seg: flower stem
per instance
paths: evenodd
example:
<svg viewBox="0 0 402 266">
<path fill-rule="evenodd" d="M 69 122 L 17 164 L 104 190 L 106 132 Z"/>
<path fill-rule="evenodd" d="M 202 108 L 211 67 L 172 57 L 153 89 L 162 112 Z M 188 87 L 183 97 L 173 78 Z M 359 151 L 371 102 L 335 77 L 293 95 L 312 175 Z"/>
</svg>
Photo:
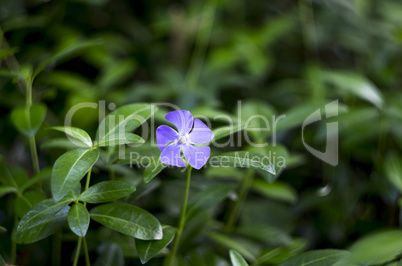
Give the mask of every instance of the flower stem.
<svg viewBox="0 0 402 266">
<path fill-rule="evenodd" d="M 82 238 L 80 237 L 77 242 L 77 248 L 75 258 L 73 264 L 73 266 L 77 266 L 80 252 L 81 248 Z"/>
<path fill-rule="evenodd" d="M 166 265 L 170 266 L 174 265 L 174 262 L 178 248 L 181 236 L 185 225 L 186 217 L 186 212 L 187 206 L 190 187 L 191 175 L 192 167 L 188 166 L 187 176 L 187 180 L 184 199 L 178 228 L 176 234 L 173 247 L 172 252 L 168 258 L 168 260 Z"/>
<path fill-rule="evenodd" d="M 234 229 L 236 223 L 240 212 L 243 206 L 253 181 L 254 177 L 254 173 L 255 173 L 253 169 L 248 169 L 242 181 L 242 182 L 239 193 L 239 197 L 232 208 L 231 209 L 228 220 L 224 229 L 224 233 L 228 234 L 232 233 Z"/>
<path fill-rule="evenodd" d="M 85 257 L 86 261 L 86 265 L 90 265 L 89 257 L 86 240 L 85 237 L 79 237 L 77 244 L 77 251 L 75 256 L 74 263 L 73 265 L 76 266 L 78 262 L 80 250 L 81 248 L 81 243 L 83 242 Z M 88 170 L 86 182 L 85 188 L 83 192 L 87 190 L 89 188 L 90 180 L 91 175 L 92 167 Z M 83 202 L 84 206 L 86 206 L 86 202 Z"/>
<path fill-rule="evenodd" d="M 86 265 L 89 266 L 90 266 L 89 254 L 88 251 L 86 239 L 87 238 L 83 237 L 83 243 L 85 255 Z"/>
</svg>

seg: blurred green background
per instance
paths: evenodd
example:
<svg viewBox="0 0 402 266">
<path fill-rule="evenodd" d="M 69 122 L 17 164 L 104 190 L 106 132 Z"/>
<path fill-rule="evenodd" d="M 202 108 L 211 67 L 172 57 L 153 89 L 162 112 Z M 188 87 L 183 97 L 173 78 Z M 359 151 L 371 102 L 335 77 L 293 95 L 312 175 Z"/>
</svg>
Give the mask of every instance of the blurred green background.
<svg viewBox="0 0 402 266">
<path fill-rule="evenodd" d="M 229 113 L 235 115 L 238 100 L 250 109 L 251 114 L 287 114 L 286 122 L 278 131 L 277 140 L 288 153 L 288 166 L 279 177 L 276 187 L 258 187 L 250 192 L 240 219 L 243 231 L 239 235 L 248 237 L 245 246 L 253 250 L 260 241 L 247 225 L 258 223 L 267 227 L 267 243 L 258 247 L 258 251 L 278 245 L 274 240 L 280 235 L 305 249 L 334 248 L 346 249 L 359 238 L 375 231 L 398 227 L 402 224 L 399 200 L 402 189 L 402 52 L 402 2 L 397 0 L 309 0 L 231 1 L 227 0 L 185 1 L 73 0 L 45 1 L 0 0 L 0 26 L 4 36 L 0 58 L 13 54 L 22 72 L 35 68 L 51 57 L 33 83 L 33 102 L 44 102 L 48 108 L 45 124 L 37 134 L 41 168 L 49 167 L 65 150 L 51 139 L 60 138 L 61 134 L 45 130 L 46 126 L 63 125 L 65 116 L 69 109 L 79 103 L 104 101 L 118 105 L 136 102 L 169 102 L 199 114 Z M 339 122 L 339 163 L 335 168 L 319 160 L 306 151 L 301 140 L 301 122 L 315 110 L 337 98 L 341 107 L 339 115 L 331 120 Z M 29 148 L 26 141 L 13 126 L 9 118 L 11 108 L 25 104 L 25 95 L 12 78 L 0 77 L 0 151 L 9 165 L 20 166 L 32 176 Z M 142 199 L 141 204 L 164 219 L 180 205 L 169 192 L 180 179 L 174 179 L 180 174 L 169 172 L 162 174 L 152 193 Z M 94 134 L 98 124 L 98 110 L 87 108 L 74 115 L 72 124 Z M 326 124 L 322 122 L 310 126 L 304 133 L 307 143 L 321 150 L 325 150 Z M 215 180 L 235 178 L 240 172 L 217 172 L 205 170 L 195 179 L 194 186 L 211 183 Z M 47 263 L 49 255 L 45 247 L 52 244 L 45 241 L 27 248 L 26 261 Z M 0 223 L 10 228 L 13 199 L 0 198 Z M 9 254 L 9 232 L 0 236 L 0 254 Z M 204 253 L 196 248 L 202 245 L 188 237 L 194 248 L 187 252 L 195 257 Z M 139 181 L 143 170 L 129 169 Z M 67 254 L 73 251 L 74 245 L 65 245 Z M 2 60 L 1 69 L 8 69 L 7 61 Z M 283 261 L 278 257 L 268 262 L 274 264 Z M 96 253 L 96 244 L 92 244 L 92 257 Z M 224 219 L 217 211 L 216 222 Z M 270 140 L 269 136 L 262 136 L 262 140 Z"/>
</svg>

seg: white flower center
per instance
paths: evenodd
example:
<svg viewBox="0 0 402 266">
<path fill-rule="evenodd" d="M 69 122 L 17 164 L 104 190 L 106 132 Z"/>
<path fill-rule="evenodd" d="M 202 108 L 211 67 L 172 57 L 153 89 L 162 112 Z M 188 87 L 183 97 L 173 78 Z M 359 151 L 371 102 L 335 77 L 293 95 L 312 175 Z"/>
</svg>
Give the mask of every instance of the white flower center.
<svg viewBox="0 0 402 266">
<path fill-rule="evenodd" d="M 182 145 L 183 144 L 187 142 L 187 140 L 186 136 L 181 136 L 183 137 L 180 137 L 179 141 Z"/>
</svg>

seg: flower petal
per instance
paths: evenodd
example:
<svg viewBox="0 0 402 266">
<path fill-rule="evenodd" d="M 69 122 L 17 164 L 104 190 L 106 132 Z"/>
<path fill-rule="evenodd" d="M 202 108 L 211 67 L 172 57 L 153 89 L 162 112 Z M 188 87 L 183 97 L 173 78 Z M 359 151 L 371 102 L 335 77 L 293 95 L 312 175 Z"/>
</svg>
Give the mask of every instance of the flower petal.
<svg viewBox="0 0 402 266">
<path fill-rule="evenodd" d="M 187 161 L 193 168 L 198 169 L 199 169 L 205 165 L 210 155 L 210 149 L 208 146 L 204 147 L 195 147 L 189 144 L 182 145 L 183 149 L 183 153 Z"/>
<path fill-rule="evenodd" d="M 156 137 L 159 149 L 163 151 L 168 143 L 178 139 L 179 137 L 178 133 L 173 129 L 172 128 L 165 125 L 161 125 L 163 126 L 159 126 L 156 131 Z"/>
<path fill-rule="evenodd" d="M 176 144 L 172 144 L 168 146 L 161 152 L 160 158 L 161 162 L 166 165 L 170 165 L 180 167 L 184 167 L 186 166 L 182 159 L 181 158 L 181 145 Z"/>
<path fill-rule="evenodd" d="M 176 127 L 178 131 L 180 136 L 184 136 L 185 134 L 189 133 L 191 129 L 193 126 L 193 121 L 194 121 L 193 117 L 189 111 L 184 110 L 180 110 L 178 111 L 174 111 L 167 114 L 165 118 L 169 121 L 173 123 Z"/>
<path fill-rule="evenodd" d="M 198 119 L 194 119 L 194 124 L 193 129 L 188 135 L 190 143 L 195 144 L 202 144 L 210 142 L 213 139 L 214 135 L 212 131 L 200 120 Z"/>
</svg>

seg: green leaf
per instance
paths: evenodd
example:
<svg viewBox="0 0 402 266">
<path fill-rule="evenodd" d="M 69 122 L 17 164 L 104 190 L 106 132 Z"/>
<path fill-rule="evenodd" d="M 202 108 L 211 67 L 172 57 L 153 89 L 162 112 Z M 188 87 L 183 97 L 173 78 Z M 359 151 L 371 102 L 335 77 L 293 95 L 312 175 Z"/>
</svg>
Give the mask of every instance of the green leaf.
<svg viewBox="0 0 402 266">
<path fill-rule="evenodd" d="M 90 220 L 90 216 L 86 208 L 83 204 L 79 203 L 75 203 L 70 209 L 68 213 L 68 224 L 70 228 L 77 236 L 81 237 L 85 237 L 87 233 L 89 225 Z"/>
<path fill-rule="evenodd" d="M 67 152 L 57 159 L 54 165 L 52 175 L 51 184 L 51 188 L 53 196 L 57 201 L 61 200 L 66 194 L 74 188 L 94 164 L 95 164 L 99 157 L 99 151 L 96 149 L 76 149 Z"/>
<path fill-rule="evenodd" d="M 165 165 L 160 161 L 160 157 L 159 157 L 155 159 L 151 159 L 150 163 L 147 165 L 144 171 L 143 178 L 145 183 L 149 183 L 152 179 L 167 167 L 167 165 Z"/>
<path fill-rule="evenodd" d="M 349 250 L 351 253 L 351 255 L 347 262 L 362 265 L 368 265 L 381 264 L 385 262 L 394 258 L 401 253 L 402 247 L 402 230 L 391 230 L 373 234 L 362 238 L 352 245 Z"/>
<path fill-rule="evenodd" d="M 41 72 L 50 64 L 54 62 L 62 59 L 84 49 L 96 46 L 102 44 L 101 40 L 91 40 L 87 41 L 80 41 L 66 47 L 64 47 L 55 52 L 40 63 L 36 68 L 33 74 L 32 79 L 33 79 Z"/>
<path fill-rule="evenodd" d="M 269 198 L 271 198 L 291 203 L 295 203 L 297 201 L 298 195 L 297 197 L 297 192 L 290 186 L 285 183 L 280 182 L 278 181 L 273 183 L 269 183 L 265 181 L 258 180 L 254 180 L 252 185 L 252 189 Z"/>
<path fill-rule="evenodd" d="M 280 266 L 325 266 L 332 265 L 350 256 L 349 252 L 344 250 L 328 249 L 322 250 L 314 250 L 299 254 L 291 258 L 280 264 Z"/>
<path fill-rule="evenodd" d="M 0 198 L 5 195 L 9 193 L 16 193 L 17 191 L 18 190 L 14 187 L 10 186 L 0 186 Z"/>
<path fill-rule="evenodd" d="M 119 136 L 113 135 L 112 134 L 109 138 L 100 140 L 97 145 L 101 147 L 108 146 L 113 146 L 127 144 L 141 144 L 145 142 L 140 136 L 131 133 L 119 132 Z"/>
<path fill-rule="evenodd" d="M 358 97 L 371 103 L 377 107 L 381 108 L 384 102 L 383 97 L 379 89 L 369 80 L 364 76 L 357 73 L 344 71 L 326 70 L 322 71 L 323 80 L 327 82 L 332 84 L 342 92 L 356 95 Z"/>
<path fill-rule="evenodd" d="M 14 108 L 11 113 L 11 119 L 13 123 L 20 133 L 29 138 L 35 136 L 42 123 L 45 118 L 46 114 L 46 106 L 43 104 L 35 104 L 28 109 L 24 106 L 19 106 Z"/>
<path fill-rule="evenodd" d="M 92 141 L 90 137 L 87 132 L 79 128 L 73 127 L 53 127 L 49 129 L 57 130 L 63 132 L 77 140 L 78 140 L 86 145 L 84 146 L 80 143 L 74 143 L 75 145 L 83 147 L 87 146 L 88 147 L 92 147 Z"/>
<path fill-rule="evenodd" d="M 29 244 L 40 240 L 52 234 L 62 226 L 66 222 L 67 218 L 67 214 L 70 207 L 66 206 L 57 213 L 50 216 L 45 220 L 28 230 L 16 230 L 13 235 L 13 239 L 19 244 Z"/>
<path fill-rule="evenodd" d="M 159 240 L 163 238 L 162 228 L 158 220 L 148 212 L 136 206 L 118 203 L 110 203 L 96 207 L 90 211 L 91 217 L 94 220 L 112 229 L 135 238 L 146 240 Z"/>
<path fill-rule="evenodd" d="M 274 175 L 276 174 L 275 169 L 268 156 L 265 156 L 261 154 L 253 152 L 239 151 L 234 152 L 229 152 L 213 156 L 209 160 L 209 164 L 224 167 L 250 168 L 267 172 Z"/>
<path fill-rule="evenodd" d="M 47 199 L 33 206 L 31 210 L 23 216 L 17 227 L 17 233 L 22 233 L 20 232 L 26 231 L 35 227 L 44 222 L 56 214 L 70 203 L 70 201 L 65 201 L 57 202 L 53 199 Z"/>
<path fill-rule="evenodd" d="M 160 240 L 141 240 L 137 239 L 135 240 L 136 248 L 140 258 L 142 264 L 146 263 L 152 258 L 169 245 L 173 239 L 174 239 L 176 230 L 174 227 L 168 226 L 164 226 L 162 227 L 163 233 L 163 238 Z"/>
<path fill-rule="evenodd" d="M 7 231 L 7 229 L 1 226 L 0 227 L 0 233 L 8 232 Z"/>
<path fill-rule="evenodd" d="M 96 184 L 92 186 L 85 191 L 79 196 L 78 200 L 85 202 L 92 203 L 100 203 L 112 201 L 119 199 L 123 197 L 127 196 L 135 191 L 136 189 L 135 187 L 125 182 L 115 181 L 105 181 Z"/>
<path fill-rule="evenodd" d="M 235 250 L 231 249 L 229 253 L 230 253 L 230 257 L 232 265 L 235 266 L 248 266 L 248 264 L 242 256 Z"/>
<path fill-rule="evenodd" d="M 108 115 L 101 123 L 97 131 L 96 136 L 95 146 L 99 145 L 100 141 L 108 143 L 121 137 L 125 136 L 124 134 L 132 131 L 143 123 L 152 115 L 156 108 L 149 104 L 141 103 L 132 104 L 123 106 L 117 109 Z"/>
</svg>

